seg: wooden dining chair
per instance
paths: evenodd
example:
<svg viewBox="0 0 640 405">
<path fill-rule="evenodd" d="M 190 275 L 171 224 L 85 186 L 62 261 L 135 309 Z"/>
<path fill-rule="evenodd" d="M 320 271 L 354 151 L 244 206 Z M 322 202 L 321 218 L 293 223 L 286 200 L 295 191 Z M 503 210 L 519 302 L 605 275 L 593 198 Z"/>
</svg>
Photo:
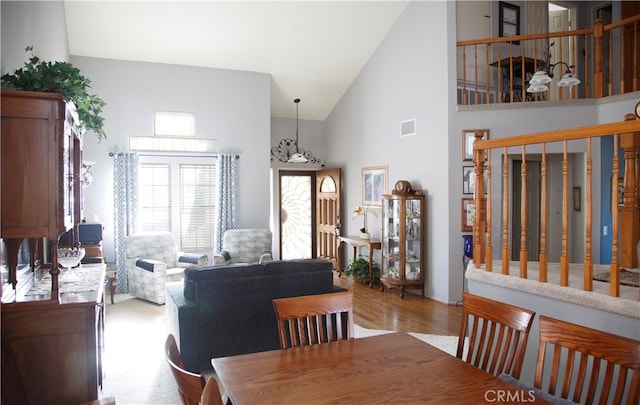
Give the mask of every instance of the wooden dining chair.
<svg viewBox="0 0 640 405">
<path fill-rule="evenodd" d="M 187 371 L 184 367 L 174 336 L 170 333 L 165 342 L 165 350 L 166 358 L 178 387 L 178 391 L 183 405 L 199 405 L 203 396 L 203 390 L 205 385 L 205 379 L 202 375 Z M 223 403 L 216 378 L 212 377 L 206 381 L 210 385 L 207 396 L 208 401 L 207 404 L 222 405 Z M 216 393 L 212 393 L 215 389 Z"/>
<path fill-rule="evenodd" d="M 214 378 L 209 378 L 204 386 L 201 398 L 200 405 L 222 405 L 224 401 L 221 398 L 221 394 L 219 388 L 218 381 Z"/>
<path fill-rule="evenodd" d="M 535 312 L 515 306 L 464 292 L 463 297 L 463 312 L 456 354 L 457 357 L 496 376 L 505 373 L 518 379 L 520 375 L 529 334 Z M 464 356 L 465 346 L 469 346 Z"/>
<path fill-rule="evenodd" d="M 640 403 L 640 341 L 581 326 L 541 315 L 539 319 L 539 332 L 540 336 L 534 382 L 534 387 L 577 403 L 608 403 L 636 405 Z M 551 360 L 550 366 L 545 367 L 547 359 Z"/>
<path fill-rule="evenodd" d="M 276 299 L 272 300 L 277 317 L 280 345 L 283 349 L 300 346 L 311 345 L 354 338 L 353 303 L 353 293 L 350 291 L 304 296 Z"/>
</svg>

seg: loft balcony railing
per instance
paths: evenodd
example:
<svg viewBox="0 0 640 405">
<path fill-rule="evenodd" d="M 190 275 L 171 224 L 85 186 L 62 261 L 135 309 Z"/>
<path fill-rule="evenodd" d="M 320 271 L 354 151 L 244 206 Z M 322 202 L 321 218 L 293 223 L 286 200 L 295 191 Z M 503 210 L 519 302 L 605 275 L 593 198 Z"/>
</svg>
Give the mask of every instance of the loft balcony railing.
<svg viewBox="0 0 640 405">
<path fill-rule="evenodd" d="M 547 267 L 550 262 L 547 247 L 552 243 L 561 243 L 561 251 L 559 262 L 561 286 L 568 286 L 569 274 L 569 243 L 571 230 L 578 232 L 570 223 L 570 199 L 579 198 L 584 219 L 584 234 L 579 238 L 584 241 L 584 258 L 574 258 L 573 263 L 583 263 L 583 291 L 593 291 L 593 235 L 594 197 L 600 198 L 600 194 L 593 195 L 594 186 L 600 179 L 593 177 L 592 142 L 601 141 L 602 137 L 613 136 L 614 152 L 620 147 L 624 152 L 622 160 L 614 153 L 612 160 L 612 179 L 618 179 L 623 172 L 622 206 L 618 204 L 618 185 L 612 187 L 611 203 L 612 227 L 612 259 L 610 265 L 610 297 L 620 297 L 620 267 L 638 268 L 637 245 L 640 237 L 640 120 L 633 114 L 627 114 L 624 121 L 613 123 L 487 140 L 482 139 L 483 134 L 481 130 L 475 134 L 474 151 L 475 179 L 486 179 L 486 187 L 484 181 L 476 181 L 474 199 L 476 209 L 473 230 L 473 263 L 478 270 L 484 264 L 486 271 L 493 271 L 494 246 L 491 239 L 499 240 L 501 245 L 497 247 L 501 261 L 501 274 L 509 276 L 510 260 L 516 264 L 518 260 L 512 260 L 510 236 L 514 230 L 510 228 L 511 196 L 518 192 L 521 196 L 520 212 L 513 212 L 512 216 L 520 215 L 520 252 L 513 257 L 519 257 L 519 277 L 527 279 L 528 265 L 532 261 L 528 251 L 527 196 L 527 156 L 534 153 L 540 164 L 541 187 L 539 208 L 540 218 L 538 266 L 540 283 L 547 283 Z M 548 152 L 561 155 L 561 164 L 556 164 L 562 170 L 561 235 L 549 235 L 549 225 L 547 221 L 553 204 L 547 191 L 551 182 L 547 165 Z M 577 176 L 584 176 L 584 195 L 570 195 L 573 185 L 570 181 Z M 569 164 L 569 152 L 584 151 L 584 166 Z M 521 173 L 510 173 L 509 155 L 522 159 Z M 521 189 L 513 190 L 508 180 L 517 176 L 522 176 Z M 492 186 L 498 188 L 499 201 L 492 201 Z M 502 162 L 502 167 L 494 169 L 491 161 Z M 502 232 L 494 239 L 492 233 L 500 227 Z M 500 173 L 501 177 L 493 181 L 494 173 Z M 494 220 L 502 225 L 492 229 Z"/>
<path fill-rule="evenodd" d="M 640 90 L 639 74 L 640 68 L 640 14 L 605 26 L 598 18 L 592 28 L 569 31 L 461 41 L 457 41 L 458 91 L 458 105 L 467 105 L 511 103 L 527 101 L 569 100 L 613 96 Z M 556 65 L 553 69 L 554 77 L 545 93 L 527 93 L 528 81 L 537 70 L 546 68 Z M 568 66 L 581 81 L 580 85 L 569 88 L 556 86 Z"/>
</svg>

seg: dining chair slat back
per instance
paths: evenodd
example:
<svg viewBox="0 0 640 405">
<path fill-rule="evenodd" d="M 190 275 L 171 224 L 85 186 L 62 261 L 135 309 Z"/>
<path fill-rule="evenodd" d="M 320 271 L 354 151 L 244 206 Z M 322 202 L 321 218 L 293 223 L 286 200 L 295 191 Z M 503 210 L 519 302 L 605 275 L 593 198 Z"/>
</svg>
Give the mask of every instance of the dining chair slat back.
<svg viewBox="0 0 640 405">
<path fill-rule="evenodd" d="M 175 338 L 172 334 L 169 334 L 165 342 L 165 349 L 166 359 L 178 387 L 178 391 L 183 405 L 200 405 L 203 394 L 203 389 L 205 385 L 205 378 L 200 374 L 193 373 L 185 370 Z M 209 404 L 218 405 L 222 405 L 222 398 L 215 378 L 210 378 L 208 382 L 215 384 L 215 389 L 217 392 L 217 403 L 214 395 L 210 394 L 209 398 L 211 398 Z M 213 386 L 208 389 L 213 390 Z"/>
<path fill-rule="evenodd" d="M 524 358 L 528 338 L 535 312 L 515 306 L 464 292 L 463 297 L 463 311 L 456 354 L 457 357 L 496 376 L 505 373 L 518 379 L 520 375 Z M 466 342 L 468 342 L 468 348 L 465 353 Z"/>
<path fill-rule="evenodd" d="M 640 403 L 640 341 L 548 317 L 541 315 L 539 319 L 539 343 L 534 382 L 534 387 L 577 403 L 603 403 L 632 404 L 636 405 Z M 546 360 L 551 360 L 551 366 L 546 364 Z"/>
<path fill-rule="evenodd" d="M 285 349 L 293 347 L 327 343 L 332 341 L 354 339 L 353 302 L 353 293 L 349 291 L 341 292 L 275 299 L 273 303 L 277 318 L 280 344 L 281 348 Z"/>
</svg>

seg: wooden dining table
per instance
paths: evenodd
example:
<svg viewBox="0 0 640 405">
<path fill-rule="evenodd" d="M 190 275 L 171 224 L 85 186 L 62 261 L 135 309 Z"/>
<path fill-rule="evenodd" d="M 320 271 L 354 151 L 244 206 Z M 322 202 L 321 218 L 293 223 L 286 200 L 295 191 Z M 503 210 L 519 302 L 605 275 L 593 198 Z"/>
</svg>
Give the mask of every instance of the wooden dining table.
<svg viewBox="0 0 640 405">
<path fill-rule="evenodd" d="M 417 403 L 450 404 L 515 403 L 543 404 L 548 402 L 534 396 L 528 392 L 500 379 L 406 333 L 392 333 L 310 346 L 217 358 L 212 359 L 213 366 L 233 405 L 254 404 L 324 404 L 335 403 L 350 404 L 395 403 L 412 404 Z"/>
</svg>

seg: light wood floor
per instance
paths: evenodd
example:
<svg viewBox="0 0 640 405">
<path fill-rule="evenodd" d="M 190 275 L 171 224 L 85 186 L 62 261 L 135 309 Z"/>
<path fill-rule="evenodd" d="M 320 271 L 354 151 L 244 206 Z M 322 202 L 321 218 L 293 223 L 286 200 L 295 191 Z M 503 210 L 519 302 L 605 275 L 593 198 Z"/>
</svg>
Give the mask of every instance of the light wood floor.
<svg viewBox="0 0 640 405">
<path fill-rule="evenodd" d="M 419 290 L 405 290 L 405 299 L 401 299 L 399 289 L 386 290 L 381 293 L 379 285 L 375 285 L 371 288 L 343 274 L 339 279 L 334 271 L 334 284 L 353 290 L 354 294 L 354 320 L 356 324 L 365 328 L 446 335 L 458 335 L 462 312 L 462 306 L 449 305 L 427 298 L 422 298 Z"/>
</svg>

